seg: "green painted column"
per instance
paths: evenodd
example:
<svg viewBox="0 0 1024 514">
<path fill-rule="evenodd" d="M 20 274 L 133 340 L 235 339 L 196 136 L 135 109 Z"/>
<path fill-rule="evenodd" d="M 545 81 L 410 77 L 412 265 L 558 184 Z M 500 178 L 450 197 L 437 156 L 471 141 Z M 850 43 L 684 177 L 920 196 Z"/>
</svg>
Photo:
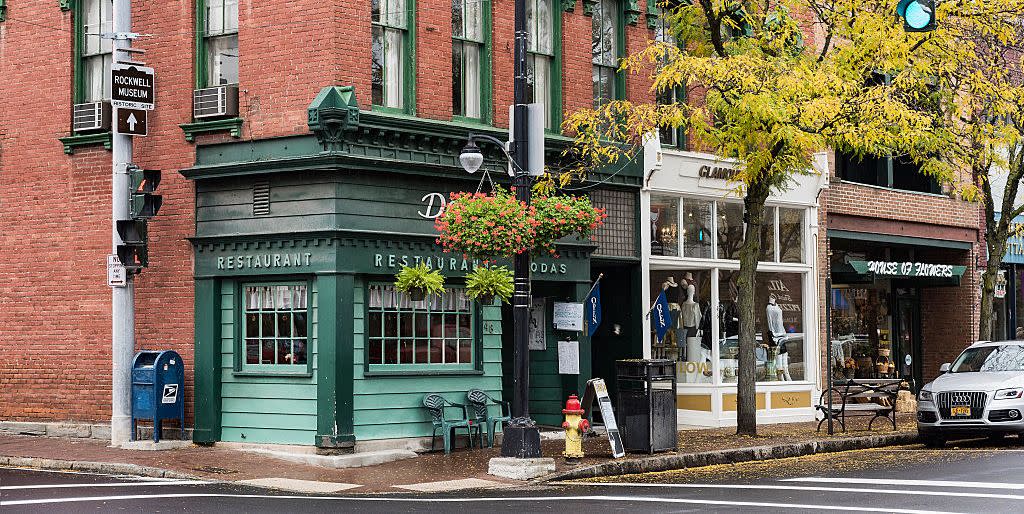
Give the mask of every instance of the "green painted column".
<svg viewBox="0 0 1024 514">
<path fill-rule="evenodd" d="M 221 284 L 219 280 L 208 278 L 195 280 L 194 312 L 195 317 L 194 334 L 194 413 L 195 417 L 193 439 L 197 443 L 213 443 L 220 440 L 221 416 L 221 304 Z"/>
<path fill-rule="evenodd" d="M 354 447 L 353 418 L 354 296 L 354 276 L 349 274 L 321 274 L 316 277 L 319 297 L 318 327 L 317 412 L 317 432 L 315 444 L 323 448 L 349 448 Z"/>
</svg>

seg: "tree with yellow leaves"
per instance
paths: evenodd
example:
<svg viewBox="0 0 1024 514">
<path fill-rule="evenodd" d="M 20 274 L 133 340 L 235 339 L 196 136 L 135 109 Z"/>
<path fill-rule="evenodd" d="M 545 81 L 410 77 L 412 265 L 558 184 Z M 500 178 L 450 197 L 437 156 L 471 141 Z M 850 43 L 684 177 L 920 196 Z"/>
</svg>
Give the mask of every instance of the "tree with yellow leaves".
<svg viewBox="0 0 1024 514">
<path fill-rule="evenodd" d="M 666 126 L 685 128 L 699 148 L 739 164 L 735 193 L 744 199 L 745 238 L 740 253 L 739 292 L 739 352 L 737 434 L 756 435 L 754 287 L 765 201 L 772 191 L 785 190 L 794 175 L 813 173 L 812 154 L 832 148 L 856 155 L 897 155 L 921 164 L 921 171 L 947 183 L 956 182 L 958 162 L 944 153 L 961 142 L 964 133 L 949 121 L 961 86 L 936 81 L 936 76 L 952 75 L 959 62 L 941 58 L 940 51 L 953 49 L 955 36 L 941 28 L 947 24 L 966 25 L 965 31 L 987 33 L 991 17 L 1002 19 L 1013 13 L 1018 0 L 944 1 L 938 13 L 939 30 L 925 34 L 905 33 L 896 13 L 897 0 L 781 0 L 777 1 L 695 0 L 660 4 L 677 45 L 655 42 L 622 60 L 621 73 L 650 73 L 655 94 L 679 87 L 702 94 L 699 102 L 662 104 L 615 101 L 573 113 L 565 122 L 566 131 L 576 134 L 573 150 L 582 165 L 558 178 L 563 181 L 586 174 L 586 170 L 632 154 L 641 146 L 644 135 Z M 971 52 L 957 49 L 957 55 Z"/>
</svg>

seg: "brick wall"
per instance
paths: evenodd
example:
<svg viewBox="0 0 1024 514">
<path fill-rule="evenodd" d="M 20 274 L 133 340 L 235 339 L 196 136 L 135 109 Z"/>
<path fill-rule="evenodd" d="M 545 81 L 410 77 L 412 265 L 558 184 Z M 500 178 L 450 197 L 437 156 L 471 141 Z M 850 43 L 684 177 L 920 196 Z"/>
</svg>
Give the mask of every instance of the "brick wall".
<svg viewBox="0 0 1024 514">
<path fill-rule="evenodd" d="M 9 1 L 7 21 L 0 23 L 0 196 L 0 242 L 8 255 L 0 272 L 0 419 L 107 422 L 110 414 L 110 290 L 105 284 L 105 259 L 110 250 L 110 152 L 99 145 L 78 148 L 67 156 L 57 138 L 69 135 L 72 94 L 72 11 L 62 12 L 54 0 Z M 194 5 L 193 1 L 133 2 L 133 30 L 151 35 L 135 43 L 147 51 L 143 59 L 156 69 L 157 109 L 150 112 L 148 137 L 135 138 L 134 161 L 144 167 L 163 170 L 163 208 L 150 225 L 150 266 L 136 280 L 136 338 L 138 349 L 175 349 L 185 357 L 187 414 L 191 418 L 193 315 L 192 248 L 186 238 L 194 233 L 194 187 L 176 172 L 194 164 L 195 146 L 185 141 L 179 124 L 191 122 L 191 95 L 194 82 Z M 370 2 L 300 0 L 285 2 L 239 1 L 240 111 L 244 122 L 241 141 L 306 133 L 306 107 L 323 85 L 354 85 L 361 108 L 370 109 Z M 451 118 L 450 2 L 438 0 L 417 1 L 417 115 L 446 121 Z M 592 105 L 590 40 L 591 22 L 578 2 L 574 13 L 563 13 L 563 105 L 566 112 Z M 512 100 L 513 0 L 493 0 L 493 102 L 496 126 L 507 126 L 507 106 Z M 643 15 L 637 25 L 625 28 L 630 52 L 638 49 L 650 35 Z M 631 77 L 627 89 L 635 99 L 647 98 L 643 77 Z M 199 135 L 197 144 L 236 140 L 225 133 Z"/>
</svg>

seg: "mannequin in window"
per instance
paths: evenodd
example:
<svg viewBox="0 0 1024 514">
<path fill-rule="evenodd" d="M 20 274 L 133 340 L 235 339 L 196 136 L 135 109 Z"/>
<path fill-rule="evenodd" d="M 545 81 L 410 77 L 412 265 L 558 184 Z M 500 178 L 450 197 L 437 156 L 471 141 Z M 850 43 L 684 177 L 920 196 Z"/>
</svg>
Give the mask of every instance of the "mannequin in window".
<svg viewBox="0 0 1024 514">
<path fill-rule="evenodd" d="M 777 352 L 774 363 L 778 380 L 787 381 L 792 380 L 789 370 L 789 359 L 787 347 L 784 341 L 786 333 L 783 321 L 783 315 L 782 310 L 777 304 L 777 299 L 773 293 L 769 298 L 766 308 L 767 327 L 773 340 L 772 344 L 777 346 Z"/>
</svg>

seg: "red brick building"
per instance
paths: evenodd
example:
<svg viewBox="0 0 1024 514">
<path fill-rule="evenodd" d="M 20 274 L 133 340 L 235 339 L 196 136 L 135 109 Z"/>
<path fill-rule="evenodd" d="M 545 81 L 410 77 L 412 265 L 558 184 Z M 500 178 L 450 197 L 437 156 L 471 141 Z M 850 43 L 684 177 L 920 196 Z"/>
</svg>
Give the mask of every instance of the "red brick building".
<svg viewBox="0 0 1024 514">
<path fill-rule="evenodd" d="M 156 109 L 150 112 L 148 137 L 135 137 L 134 162 L 146 168 L 163 170 L 163 207 L 149 225 L 149 267 L 136 277 L 136 349 L 174 349 L 185 357 L 187 412 L 190 426 L 208 394 L 198 389 L 196 336 L 203 331 L 197 296 L 200 242 L 207 199 L 201 192 L 233 183 L 226 172 L 211 180 L 196 170 L 230 153 L 235 169 L 273 158 L 260 152 L 270 147 L 278 158 L 308 141 L 329 147 L 322 133 L 311 134 L 309 105 L 325 86 L 351 86 L 361 119 L 356 139 L 338 144 L 371 147 L 378 137 L 404 147 L 387 162 L 413 157 L 443 176 L 464 181 L 455 159 L 470 130 L 502 136 L 512 98 L 513 0 L 468 1 L 457 7 L 445 0 L 306 1 L 261 3 L 248 0 L 192 0 L 184 2 L 132 2 L 132 28 L 142 35 L 133 44 L 147 52 L 138 58 L 156 70 Z M 111 0 L 29 0 L 9 3 L 0 28 L 0 215 L 5 222 L 1 242 L 13 255 L 0 277 L 0 420 L 106 424 L 110 415 L 110 290 L 105 281 L 105 261 L 111 245 L 111 136 L 103 115 L 110 88 L 103 85 L 112 57 L 110 43 L 97 35 L 111 30 Z M 531 27 L 538 36 L 530 46 L 534 99 L 548 104 L 550 127 L 558 127 L 565 113 L 594 104 L 597 57 L 590 48 L 595 25 L 602 28 L 600 45 L 612 60 L 639 49 L 653 34 L 654 17 L 643 0 L 531 0 Z M 646 78 L 618 76 L 603 77 L 597 94 L 639 100 L 648 98 Z M 613 179 L 611 197 L 635 208 L 639 179 Z M 271 202 L 286 172 L 266 165 Z M 635 252 L 626 246 L 611 265 L 639 265 Z M 601 264 L 588 261 L 577 282 L 590 282 L 589 268 Z M 212 411 L 210 420 L 219 420 L 224 399 Z M 490 362 L 475 363 L 489 377 Z M 209 378 L 220 385 L 220 373 L 212 370 Z M 416 196 L 410 212 L 423 208 Z M 330 410 L 314 404 L 312 413 Z"/>
</svg>

